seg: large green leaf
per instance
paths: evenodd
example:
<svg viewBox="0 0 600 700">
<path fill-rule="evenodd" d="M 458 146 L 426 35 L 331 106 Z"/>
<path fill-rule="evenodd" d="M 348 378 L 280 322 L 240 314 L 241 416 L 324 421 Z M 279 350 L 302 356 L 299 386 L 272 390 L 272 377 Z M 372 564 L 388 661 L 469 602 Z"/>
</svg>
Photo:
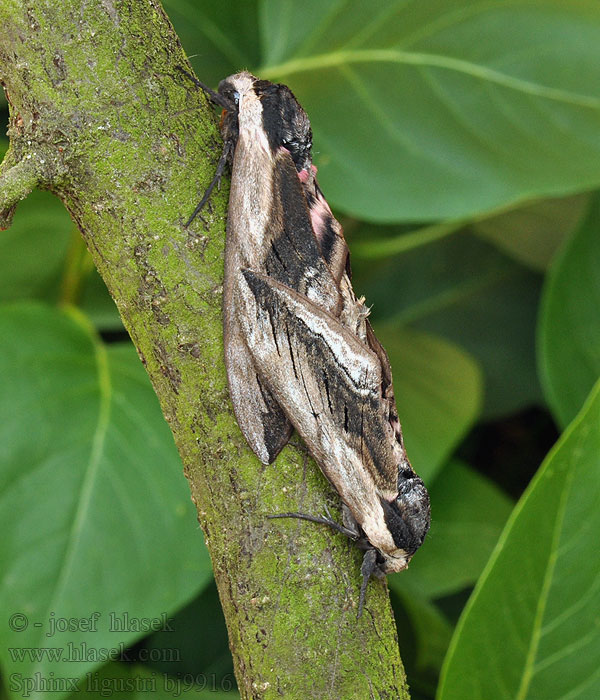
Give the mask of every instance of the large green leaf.
<svg viewBox="0 0 600 700">
<path fill-rule="evenodd" d="M 17 208 L 11 228 L 0 232 L 0 302 L 15 301 L 33 298 L 53 302 L 65 294 L 65 278 L 70 272 L 76 275 L 74 296 L 98 329 L 105 330 L 121 330 L 122 325 L 119 315 L 105 285 L 89 260 L 89 265 L 68 267 L 86 248 L 59 198 L 35 189 Z M 3 157 L 8 144 L 4 139 L 0 139 L 0 157 Z M 75 236 L 80 240 L 74 245 Z"/>
<path fill-rule="evenodd" d="M 467 233 L 457 233 L 450 237 L 385 260 L 371 261 L 353 255 L 354 285 L 358 293 L 365 295 L 369 304 L 373 304 L 374 321 L 393 318 L 398 325 L 410 324 L 422 330 L 445 337 L 470 353 L 483 369 L 485 378 L 485 415 L 490 417 L 516 410 L 539 399 L 541 395 L 536 373 L 534 327 L 537 314 L 541 277 L 511 260 L 492 246 Z M 355 239 L 367 245 L 369 230 L 381 238 L 386 227 L 365 226 L 351 239 L 351 250 Z"/>
<path fill-rule="evenodd" d="M 590 199 L 589 192 L 564 198 L 550 199 L 532 203 L 496 216 L 481 220 L 474 227 L 475 233 L 492 242 L 516 260 L 541 271 L 545 270 L 562 242 L 577 229 L 588 210 Z"/>
<path fill-rule="evenodd" d="M 421 691 L 426 698 L 434 695 L 440 670 L 451 639 L 453 627 L 435 604 L 413 589 L 409 592 L 395 590 L 392 599 L 397 622 L 400 652 L 407 675 L 412 697 L 422 697 L 414 692 Z M 406 622 L 402 617 L 406 616 Z"/>
<path fill-rule="evenodd" d="M 243 2 L 224 2 L 220 0 L 204 0 L 200 3 L 193 0 L 165 0 L 163 4 L 186 50 L 202 81 L 210 85 L 216 85 L 221 78 L 245 68 L 255 67 L 259 60 L 258 0 L 243 0 Z"/>
<path fill-rule="evenodd" d="M 119 331 L 123 330 L 123 325 L 116 306 L 106 287 L 106 285 L 97 271 L 93 268 L 83 282 L 78 306 L 90 319 L 93 323 L 96 329 L 103 331 Z"/>
<path fill-rule="evenodd" d="M 129 644 L 146 631 L 135 628 L 135 620 L 169 614 L 187 601 L 210 580 L 211 570 L 177 453 L 147 377 L 131 345 L 105 346 L 97 340 L 78 312 L 64 313 L 41 305 L 21 304 L 0 309 L 0 492 L 0 597 L 3 620 L 18 613 L 24 628 L 0 626 L 0 656 L 4 673 L 47 677 L 51 671 L 58 677 L 80 676 L 102 661 L 101 650 Z M 88 651 L 80 663 L 46 656 L 19 658 L 7 649 L 67 648 L 69 642 L 78 651 L 86 644 Z M 83 622 L 65 631 L 50 621 L 65 618 L 90 619 L 94 613 L 99 613 L 95 631 Z M 125 612 L 133 622 L 120 632 L 110 631 L 110 613 L 120 618 Z"/>
<path fill-rule="evenodd" d="M 19 204 L 11 227 L 5 231 L 0 231 L 0 302 L 29 298 L 47 299 L 54 300 L 58 297 L 58 285 L 73 224 L 61 201 L 47 192 L 35 191 Z"/>
<path fill-rule="evenodd" d="M 454 593 L 474 584 L 485 566 L 512 509 L 512 501 L 502 491 L 486 478 L 458 461 L 451 461 L 436 477 L 429 489 L 431 498 L 432 518 L 431 530 L 423 545 L 412 561 L 408 572 L 389 578 L 390 585 L 398 592 L 416 591 L 420 595 L 430 598 L 440 597 Z"/>
<path fill-rule="evenodd" d="M 228 688 L 234 676 L 233 661 L 229 645 L 227 629 L 216 585 L 213 580 L 202 593 L 174 615 L 172 629 L 155 631 L 142 641 L 143 657 L 150 659 L 153 670 L 181 678 L 211 678 L 212 687 Z M 177 658 L 171 658 L 164 654 L 161 650 L 173 648 L 178 649 Z M 202 629 L 202 634 L 197 633 Z"/>
<path fill-rule="evenodd" d="M 60 200 L 46 192 L 36 190 L 18 205 L 12 225 L 8 230 L 0 232 L 0 302 L 34 299 L 54 302 L 64 294 L 65 276 L 71 254 L 80 254 L 79 247 L 83 248 L 83 254 L 89 256 L 79 234 Z M 94 268 L 90 257 L 89 264 L 70 270 L 76 276 L 74 297 L 97 328 L 103 330 L 121 330 L 123 326 L 116 307 L 101 278 Z M 80 240 L 74 246 L 74 237 Z"/>
<path fill-rule="evenodd" d="M 598 383 L 579 415 L 566 431 L 548 457 L 517 506 L 461 618 L 447 657 L 438 696 L 439 700 L 554 699 L 589 700 L 600 697 L 600 565 L 598 557 L 598 533 L 600 529 L 600 387 Z"/>
<path fill-rule="evenodd" d="M 600 91 L 600 6 L 593 0 L 515 0 L 505 3 L 464 0 L 394 0 L 387 2 L 332 0 L 265 0 L 262 5 L 262 64 L 259 75 L 289 83 L 312 118 L 321 183 L 334 204 L 357 217 L 383 221 L 459 218 L 538 196 L 565 194 L 600 184 Z"/>
<path fill-rule="evenodd" d="M 564 195 L 600 184 L 600 146 L 596 137 L 600 124 L 600 8 L 594 0 L 515 0 L 507 3 L 461 0 L 392 0 L 385 2 L 334 0 L 263 0 L 257 7 L 255 2 L 193 4 L 191 0 L 169 0 L 166 6 L 192 55 L 198 73 L 209 83 L 235 70 L 250 68 L 262 77 L 289 83 L 308 112 L 313 124 L 316 158 L 324 191 L 335 205 L 358 217 L 381 221 L 417 221 L 470 216 L 534 197 Z"/>
<path fill-rule="evenodd" d="M 392 366 L 397 405 L 408 455 L 420 476 L 429 482 L 433 476 L 478 417 L 482 394 L 481 374 L 477 365 L 469 355 L 441 338 L 409 329 L 389 326 L 377 326 L 377 335 L 386 349 Z"/>
<path fill-rule="evenodd" d="M 575 416 L 600 373 L 600 195 L 596 195 L 586 221 L 574 236 L 569 239 L 552 266 L 544 291 L 539 330 L 539 346 L 540 372 L 547 399 L 558 422 L 564 426 Z"/>
</svg>

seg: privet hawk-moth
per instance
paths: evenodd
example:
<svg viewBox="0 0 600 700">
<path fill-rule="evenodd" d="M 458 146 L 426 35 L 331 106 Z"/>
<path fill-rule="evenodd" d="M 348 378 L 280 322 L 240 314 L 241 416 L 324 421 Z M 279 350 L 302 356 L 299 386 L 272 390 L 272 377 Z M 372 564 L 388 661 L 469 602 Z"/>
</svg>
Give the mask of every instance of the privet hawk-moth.
<svg viewBox="0 0 600 700">
<path fill-rule="evenodd" d="M 221 128 L 225 146 L 214 179 L 188 223 L 198 214 L 229 162 L 232 174 L 227 224 L 224 290 L 224 346 L 229 387 L 237 421 L 250 447 L 264 464 L 270 464 L 288 441 L 294 427 L 344 503 L 344 526 L 329 519 L 295 512 L 271 517 L 298 517 L 329 525 L 353 539 L 364 551 L 359 616 L 369 577 L 403 570 L 426 536 L 430 520 L 429 496 L 423 482 L 412 469 L 405 451 L 395 403 L 389 359 L 373 332 L 364 300 L 356 298 L 350 282 L 349 252 L 341 228 L 319 188 L 311 158 L 312 135 L 309 119 L 289 88 L 241 72 L 222 80 L 216 93 L 181 69 L 223 109 Z"/>
</svg>

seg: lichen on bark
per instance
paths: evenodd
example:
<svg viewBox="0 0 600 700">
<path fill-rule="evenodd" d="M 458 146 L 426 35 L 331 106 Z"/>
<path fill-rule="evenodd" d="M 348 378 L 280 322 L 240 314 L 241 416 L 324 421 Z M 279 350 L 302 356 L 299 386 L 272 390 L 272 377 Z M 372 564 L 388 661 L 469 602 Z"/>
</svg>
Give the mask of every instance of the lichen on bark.
<svg viewBox="0 0 600 700">
<path fill-rule="evenodd" d="M 0 172 L 0 224 L 8 226 L 14 205 L 37 184 L 58 194 L 76 222 L 145 365 L 175 438 L 210 552 L 228 628 L 238 683 L 243 698 L 406 698 L 406 687 L 385 583 L 371 582 L 364 617 L 356 621 L 361 555 L 343 536 L 307 522 L 267 520 L 268 513 L 296 510 L 320 514 L 326 506 L 339 515 L 339 500 L 297 440 L 268 468 L 251 455 L 233 419 L 222 359 L 221 296 L 227 186 L 213 193 L 209 207 L 188 230 L 184 225 L 199 195 L 210 182 L 221 142 L 214 115 L 203 98 L 175 67 L 188 64 L 179 42 L 158 0 L 64 0 L 54 3 L 26 0 L 1 6 L 0 77 L 7 91 L 10 110 L 10 148 Z"/>
</svg>

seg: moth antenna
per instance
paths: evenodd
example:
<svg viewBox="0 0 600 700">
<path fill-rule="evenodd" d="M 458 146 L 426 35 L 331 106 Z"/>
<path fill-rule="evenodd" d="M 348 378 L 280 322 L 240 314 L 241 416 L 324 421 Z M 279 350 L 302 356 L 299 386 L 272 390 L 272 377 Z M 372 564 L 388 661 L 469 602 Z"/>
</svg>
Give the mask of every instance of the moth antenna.
<svg viewBox="0 0 600 700">
<path fill-rule="evenodd" d="M 229 111 L 231 111 L 234 107 L 230 101 L 225 98 L 219 93 L 215 91 L 200 81 L 194 76 L 183 68 L 184 67 L 178 65 L 176 68 L 191 80 L 195 85 L 203 90 L 208 96 L 211 101 Z"/>
<path fill-rule="evenodd" d="M 339 524 L 332 519 L 295 512 L 289 512 L 287 513 L 275 514 L 267 516 L 269 519 L 286 518 L 294 518 L 301 519 L 321 524 L 324 524 L 341 533 L 353 541 L 357 539 L 356 533 L 342 525 Z"/>
<path fill-rule="evenodd" d="M 231 149 L 231 143 L 225 142 L 222 154 L 217 165 L 213 179 L 205 191 L 201 200 L 184 226 L 185 229 L 190 225 L 202 209 L 208 200 L 216 184 L 220 183 Z"/>
<path fill-rule="evenodd" d="M 362 615 L 368 582 L 377 568 L 377 551 L 374 549 L 368 549 L 365 553 L 361 567 L 361 573 L 363 577 L 360 591 L 358 612 L 357 619 L 359 619 Z"/>
</svg>

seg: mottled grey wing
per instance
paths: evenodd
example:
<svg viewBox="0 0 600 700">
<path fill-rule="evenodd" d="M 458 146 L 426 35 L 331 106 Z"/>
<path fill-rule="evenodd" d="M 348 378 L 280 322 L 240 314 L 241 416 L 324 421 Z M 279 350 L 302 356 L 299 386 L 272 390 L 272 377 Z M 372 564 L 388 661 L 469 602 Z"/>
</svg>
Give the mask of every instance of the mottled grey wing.
<svg viewBox="0 0 600 700">
<path fill-rule="evenodd" d="M 292 431 L 292 425 L 279 405 L 270 388 L 270 383 L 260 377 L 253 359 L 248 353 L 246 331 L 240 327 L 240 320 L 248 311 L 247 301 L 239 291 L 239 285 L 246 286 L 240 268 L 245 262 L 311 300 L 323 308 L 335 312 L 341 308 L 340 291 L 323 257 L 312 228 L 311 217 L 301 184 L 290 154 L 282 148 L 267 165 L 272 168 L 271 191 L 266 199 L 269 203 L 268 224 L 263 233 L 259 250 L 252 251 L 252 259 L 244 261 L 241 255 L 244 216 L 237 211 L 236 172 L 234 168 L 228 226 L 224 307 L 225 356 L 230 392 L 238 424 L 251 448 L 263 463 L 271 463 L 288 441 Z"/>
<path fill-rule="evenodd" d="M 380 508 L 377 493 L 395 495 L 397 491 L 398 465 L 402 457 L 400 445 L 396 442 L 381 393 L 382 377 L 380 359 L 334 316 L 290 288 L 265 275 L 246 269 L 244 275 L 250 292 L 256 303 L 255 317 L 245 320 L 244 332 L 252 359 L 260 378 L 297 429 L 324 472 L 353 511 L 359 511 L 361 501 L 372 501 L 374 509 Z"/>
<path fill-rule="evenodd" d="M 261 382 L 246 344 L 246 340 L 235 307 L 225 311 L 225 359 L 230 393 L 237 422 L 248 444 L 263 464 L 271 464 L 288 441 L 293 430 L 293 426 L 277 403 L 267 386 Z"/>
</svg>

